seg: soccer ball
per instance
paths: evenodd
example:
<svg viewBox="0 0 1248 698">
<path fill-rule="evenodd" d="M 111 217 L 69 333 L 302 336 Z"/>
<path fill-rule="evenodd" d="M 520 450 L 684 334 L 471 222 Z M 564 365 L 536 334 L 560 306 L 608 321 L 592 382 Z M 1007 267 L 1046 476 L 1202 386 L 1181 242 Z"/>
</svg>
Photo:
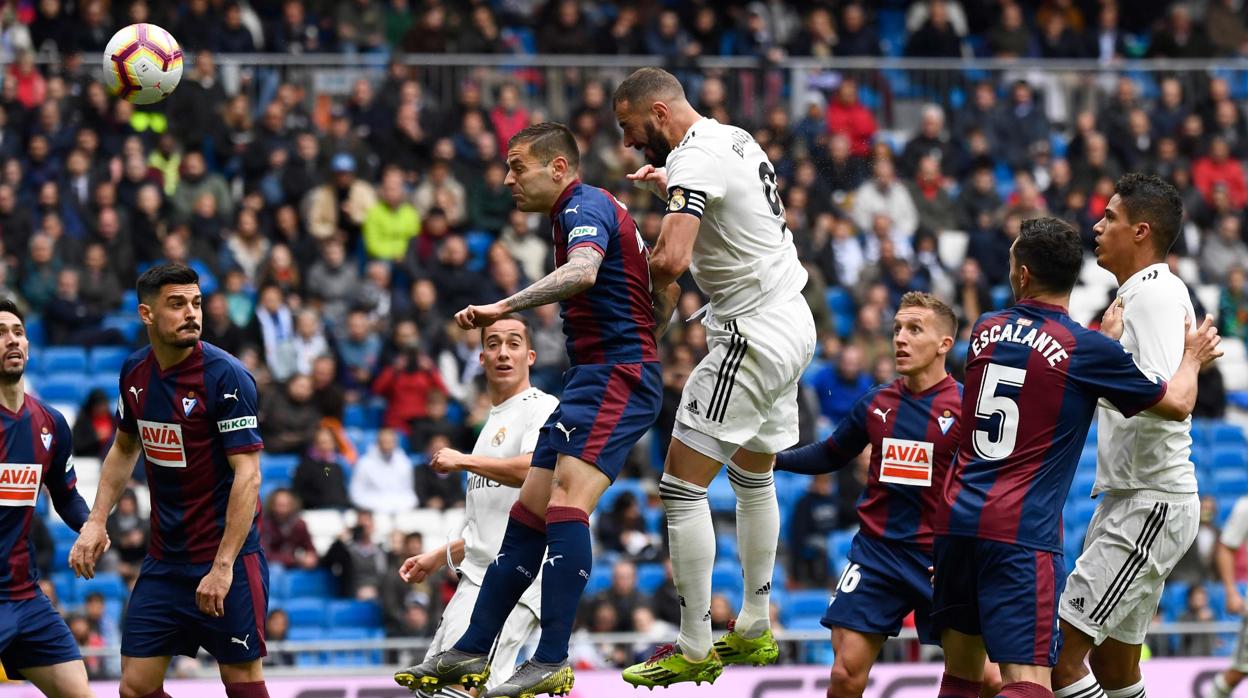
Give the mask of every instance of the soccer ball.
<svg viewBox="0 0 1248 698">
<path fill-rule="evenodd" d="M 103 58 L 105 84 L 114 95 L 136 104 L 151 104 L 162 100 L 172 93 L 180 81 L 183 70 L 183 54 L 176 40 L 164 29 L 153 24 L 141 23 L 128 26 L 118 31 L 107 44 Z"/>
</svg>

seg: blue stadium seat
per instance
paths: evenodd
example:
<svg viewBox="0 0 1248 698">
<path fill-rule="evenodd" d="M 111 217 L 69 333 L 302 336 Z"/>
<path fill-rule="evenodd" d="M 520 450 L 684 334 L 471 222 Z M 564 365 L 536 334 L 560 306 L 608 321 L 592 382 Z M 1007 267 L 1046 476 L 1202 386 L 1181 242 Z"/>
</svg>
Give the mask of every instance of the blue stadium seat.
<svg viewBox="0 0 1248 698">
<path fill-rule="evenodd" d="M 738 562 L 738 549 L 737 540 L 735 534 L 728 533 L 716 535 L 716 561 Z"/>
<path fill-rule="evenodd" d="M 616 500 L 621 495 L 626 492 L 631 492 L 639 503 L 644 505 L 647 499 L 642 481 L 636 478 L 621 478 L 608 487 L 599 500 L 596 510 L 605 513 L 611 512 Z"/>
<path fill-rule="evenodd" d="M 1009 286 L 1003 285 L 993 287 L 990 291 L 994 309 L 1001 309 L 1007 307 L 1013 298 L 1012 291 Z"/>
<path fill-rule="evenodd" d="M 1212 443 L 1215 447 L 1224 446 L 1244 447 L 1248 444 L 1243 430 L 1239 425 L 1227 423 L 1219 423 L 1214 426 L 1211 433 Z"/>
<path fill-rule="evenodd" d="M 638 590 L 644 594 L 651 594 L 662 585 L 666 577 L 665 565 L 658 563 L 643 564 L 638 566 L 637 583 Z"/>
<path fill-rule="evenodd" d="M 125 337 L 129 340 L 134 340 L 137 336 L 142 324 L 140 320 L 131 313 L 115 313 L 107 316 L 102 324 L 103 329 L 116 329 Z"/>
<path fill-rule="evenodd" d="M 328 627 L 337 628 L 346 627 L 365 628 L 376 628 L 381 626 L 381 610 L 377 603 L 371 601 L 341 600 L 329 602 L 327 610 Z"/>
<path fill-rule="evenodd" d="M 1160 607 L 1164 617 L 1168 620 L 1175 620 L 1183 613 L 1186 602 L 1186 597 L 1189 587 L 1187 583 L 1179 581 L 1167 581 L 1163 591 Z"/>
<path fill-rule="evenodd" d="M 368 412 L 366 406 L 356 403 L 347 405 L 344 411 L 343 423 L 344 427 L 351 428 L 363 429 L 367 427 Z"/>
<path fill-rule="evenodd" d="M 310 598 L 324 598 L 333 596 L 334 580 L 327 570 L 291 570 L 287 573 L 289 588 L 289 596 L 293 599 Z"/>
<path fill-rule="evenodd" d="M 289 596 L 289 582 L 288 573 L 284 565 L 274 562 L 269 562 L 269 595 L 274 607 L 280 606 Z"/>
<path fill-rule="evenodd" d="M 89 389 L 90 381 L 88 376 L 83 373 L 60 373 L 55 375 L 51 375 L 37 382 L 36 388 L 40 397 L 46 401 L 54 403 L 65 403 L 77 406 L 82 404 Z"/>
<path fill-rule="evenodd" d="M 289 484 L 262 479 L 259 492 L 259 497 L 261 502 L 266 502 L 271 495 L 277 490 Z"/>
<path fill-rule="evenodd" d="M 1217 505 L 1217 513 L 1216 524 L 1219 529 L 1222 528 L 1232 512 L 1236 503 L 1241 495 L 1236 493 L 1220 493 L 1216 495 Z"/>
<path fill-rule="evenodd" d="M 596 560 L 591 570 L 590 577 L 585 586 L 584 595 L 589 596 L 605 590 L 610 587 L 612 574 L 611 565 L 600 559 Z"/>
<path fill-rule="evenodd" d="M 322 598 L 296 598 L 286 602 L 283 607 L 289 618 L 292 627 L 324 627 L 326 623 L 326 610 L 327 602 Z"/>
<path fill-rule="evenodd" d="M 382 654 L 380 650 L 372 650 L 352 649 L 350 650 L 335 650 L 326 653 L 325 661 L 330 666 L 362 666 L 382 664 Z M 382 636 L 380 629 L 372 629 L 360 627 L 338 627 L 328 630 L 323 638 L 332 641 L 357 641 L 378 638 Z"/>
<path fill-rule="evenodd" d="M 67 543 L 71 545 L 76 541 L 78 534 L 64 522 L 59 520 L 47 520 L 45 524 L 49 532 L 55 543 Z"/>
<path fill-rule="evenodd" d="M 835 557 L 843 559 L 847 556 L 852 544 L 856 531 L 835 531 L 829 535 L 828 545 L 830 554 Z"/>
<path fill-rule="evenodd" d="M 665 510 L 661 507 L 649 507 L 643 509 L 643 517 L 645 522 L 646 532 L 654 534 L 659 534 L 662 530 L 663 523 L 665 518 Z"/>
<path fill-rule="evenodd" d="M 99 390 L 103 392 L 110 403 L 115 404 L 120 391 L 116 370 L 109 373 L 98 373 L 91 375 L 88 387 L 91 390 Z"/>
<path fill-rule="evenodd" d="M 781 608 L 782 622 L 786 628 L 795 628 L 794 623 L 801 618 L 813 618 L 817 621 L 826 610 L 830 599 L 830 591 L 818 589 L 816 590 L 801 590 L 793 591 L 788 594 L 786 605 Z"/>
<path fill-rule="evenodd" d="M 1238 464 L 1227 467 L 1216 467 L 1213 471 L 1214 492 L 1220 495 L 1239 495 L 1248 494 L 1248 470 L 1241 460 Z"/>
<path fill-rule="evenodd" d="M 740 565 L 736 562 L 716 562 L 712 572 L 712 589 L 717 593 L 723 591 L 742 590 L 744 583 Z"/>
<path fill-rule="evenodd" d="M 33 345 L 38 346 L 44 346 L 46 340 L 43 322 L 39 317 L 31 315 L 27 317 L 24 324 L 29 342 Z"/>
<path fill-rule="evenodd" d="M 85 599 L 89 594 L 98 592 L 103 595 L 106 600 L 123 600 L 127 597 L 129 590 L 120 574 L 113 572 L 100 572 L 92 579 L 83 579 L 77 581 L 77 589 L 79 597 Z"/>
<path fill-rule="evenodd" d="M 128 289 L 123 292 L 121 311 L 129 313 L 133 313 L 137 312 L 138 306 L 138 301 L 137 292 L 132 289 Z"/>
<path fill-rule="evenodd" d="M 132 349 L 122 346 L 102 346 L 91 349 L 88 359 L 89 371 L 94 374 L 117 374 L 128 356 L 132 353 Z M 116 376 L 111 379 L 116 383 Z"/>
<path fill-rule="evenodd" d="M 1085 529 L 1090 521 L 1099 501 L 1085 498 L 1080 498 L 1071 503 L 1066 509 L 1063 514 L 1066 525 L 1079 530 Z"/>
<path fill-rule="evenodd" d="M 287 636 L 288 641 L 299 642 L 317 641 L 325 639 L 326 631 L 319 627 L 309 627 L 291 626 Z M 295 656 L 296 667 L 317 667 L 326 665 L 326 655 L 320 652 L 298 652 Z"/>
<path fill-rule="evenodd" d="M 292 454 L 266 454 L 262 456 L 261 466 L 263 479 L 272 478 L 284 480 L 288 485 L 299 462 L 299 456 Z"/>
<path fill-rule="evenodd" d="M 64 346 L 66 347 L 49 347 L 42 350 L 41 360 L 43 371 L 48 374 L 63 373 L 84 373 L 88 370 L 87 352 L 81 347 Z"/>
<path fill-rule="evenodd" d="M 63 606 L 73 606 L 78 604 L 80 600 L 77 589 L 76 578 L 72 572 L 56 572 L 51 574 L 50 578 L 53 584 L 59 603 Z"/>
<path fill-rule="evenodd" d="M 708 498 L 711 510 L 715 512 L 735 512 L 736 506 L 736 497 L 728 478 L 724 476 L 715 478 L 708 488 Z"/>
</svg>

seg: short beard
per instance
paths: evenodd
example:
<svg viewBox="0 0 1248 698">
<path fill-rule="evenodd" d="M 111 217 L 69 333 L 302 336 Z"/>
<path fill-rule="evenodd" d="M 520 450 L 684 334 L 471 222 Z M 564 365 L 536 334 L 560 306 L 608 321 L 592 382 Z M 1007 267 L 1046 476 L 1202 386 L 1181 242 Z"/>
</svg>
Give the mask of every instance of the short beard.
<svg viewBox="0 0 1248 698">
<path fill-rule="evenodd" d="M 23 368 L 15 371 L 13 371 L 6 369 L 0 369 L 0 385 L 7 386 L 11 386 L 16 384 L 23 378 L 25 365 Z"/>
<path fill-rule="evenodd" d="M 661 167 L 665 165 L 668 157 L 672 149 L 667 141 L 653 124 L 645 124 L 646 139 L 645 150 L 649 153 L 652 160 L 651 164 L 657 167 Z"/>
<path fill-rule="evenodd" d="M 201 339 L 202 333 L 196 335 L 192 338 L 183 338 L 176 332 L 164 339 L 164 343 L 172 347 L 180 349 L 185 349 L 194 347 Z"/>
</svg>

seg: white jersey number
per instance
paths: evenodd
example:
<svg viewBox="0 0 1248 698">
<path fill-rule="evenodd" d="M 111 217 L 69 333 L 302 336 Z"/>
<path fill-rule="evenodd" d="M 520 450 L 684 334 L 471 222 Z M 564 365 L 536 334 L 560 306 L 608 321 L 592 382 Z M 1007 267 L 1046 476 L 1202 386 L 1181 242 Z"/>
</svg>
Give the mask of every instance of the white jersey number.
<svg viewBox="0 0 1248 698">
<path fill-rule="evenodd" d="M 985 369 L 975 410 L 976 418 L 990 419 L 995 415 L 1000 415 L 999 437 L 994 440 L 992 434 L 985 430 L 979 429 L 975 431 L 973 442 L 976 453 L 985 460 L 1001 460 L 1011 455 L 1015 448 L 1019 421 L 1019 410 L 1017 402 L 1009 397 L 996 395 L 999 384 L 1021 387 L 1026 379 L 1026 370 L 993 363 L 989 363 Z"/>
<path fill-rule="evenodd" d="M 787 227 L 784 216 L 784 209 L 782 201 L 779 195 L 776 174 L 771 164 L 764 160 L 759 166 L 759 177 L 763 186 L 765 197 L 772 213 L 779 219 L 782 236 L 782 241 L 787 231 Z"/>
</svg>

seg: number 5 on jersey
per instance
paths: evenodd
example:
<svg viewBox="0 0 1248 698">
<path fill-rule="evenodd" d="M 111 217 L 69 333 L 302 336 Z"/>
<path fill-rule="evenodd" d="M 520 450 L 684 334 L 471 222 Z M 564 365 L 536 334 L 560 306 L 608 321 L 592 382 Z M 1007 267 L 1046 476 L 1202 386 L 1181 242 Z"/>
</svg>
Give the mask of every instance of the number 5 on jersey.
<svg viewBox="0 0 1248 698">
<path fill-rule="evenodd" d="M 997 394 L 998 387 L 1002 385 L 1015 386 L 1021 388 L 1026 378 L 1027 370 L 993 363 L 989 363 L 985 368 L 975 409 L 976 418 L 990 419 L 995 415 L 1001 416 L 996 440 L 988 430 L 978 429 L 974 432 L 973 445 L 977 454 L 985 460 L 1000 460 L 1010 456 L 1015 449 L 1020 416 L 1018 403 L 1011 397 Z"/>
</svg>

